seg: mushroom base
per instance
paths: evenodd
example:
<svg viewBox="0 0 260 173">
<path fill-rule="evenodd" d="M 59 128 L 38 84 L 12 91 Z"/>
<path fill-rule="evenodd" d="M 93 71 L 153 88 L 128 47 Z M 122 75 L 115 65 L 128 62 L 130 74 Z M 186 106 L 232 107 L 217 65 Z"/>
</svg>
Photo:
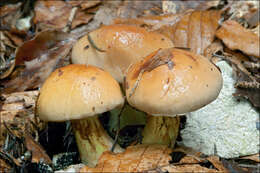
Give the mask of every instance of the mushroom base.
<svg viewBox="0 0 260 173">
<path fill-rule="evenodd" d="M 144 144 L 160 144 L 167 145 L 171 147 L 175 146 L 174 145 L 178 134 L 180 122 L 180 118 L 176 116 L 176 117 L 153 116 L 152 116 L 148 115 L 147 118 L 147 122 L 145 127 L 142 133 L 143 137 L 142 142 Z"/>
<path fill-rule="evenodd" d="M 102 153 L 106 151 L 110 151 L 114 142 L 113 140 L 107 133 L 104 129 L 99 120 L 97 115 L 95 115 L 95 116 L 84 119 L 71 121 L 79 152 L 80 153 L 81 161 L 85 164 L 91 167 L 95 167 L 97 163 L 99 158 L 102 154 Z M 114 148 L 114 152 L 121 152 L 124 150 L 118 145 Z"/>
</svg>

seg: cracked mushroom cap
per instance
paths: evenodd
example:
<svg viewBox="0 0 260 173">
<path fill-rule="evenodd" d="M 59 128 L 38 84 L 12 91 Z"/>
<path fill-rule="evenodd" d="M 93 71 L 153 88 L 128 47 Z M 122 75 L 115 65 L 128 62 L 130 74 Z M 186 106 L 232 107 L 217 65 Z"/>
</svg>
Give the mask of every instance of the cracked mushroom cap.
<svg viewBox="0 0 260 173">
<path fill-rule="evenodd" d="M 40 119 L 47 121 L 64 121 L 74 119 L 80 119 L 85 118 L 99 114 L 113 109 L 119 106 L 123 106 L 124 100 L 119 84 L 112 77 L 108 72 L 103 71 L 103 70 L 93 66 L 79 65 L 69 65 L 58 69 L 53 72 L 44 83 L 40 91 L 40 94 L 37 101 L 36 110 L 37 115 L 39 115 Z"/>
<path fill-rule="evenodd" d="M 130 65 L 139 61 L 151 53 L 159 48 L 169 48 L 174 46 L 171 40 L 165 36 L 161 34 L 153 32 L 149 32 L 143 28 L 135 26 L 127 25 L 110 25 L 108 26 L 103 26 L 100 28 L 91 32 L 87 35 L 83 37 L 73 46 L 72 53 L 72 62 L 75 64 L 80 64 L 93 65 L 101 68 L 109 72 L 118 82 L 122 83 L 125 74 Z"/>
<path fill-rule="evenodd" d="M 208 104 L 216 99 L 222 87 L 222 76 L 220 70 L 212 63 L 204 57 L 184 50 L 173 48 L 167 49 L 160 49 L 154 52 L 141 61 L 131 66 L 127 74 L 125 83 L 127 99 L 130 105 L 149 114 L 157 116 L 174 116 L 178 114 L 182 114 L 196 110 Z"/>
</svg>

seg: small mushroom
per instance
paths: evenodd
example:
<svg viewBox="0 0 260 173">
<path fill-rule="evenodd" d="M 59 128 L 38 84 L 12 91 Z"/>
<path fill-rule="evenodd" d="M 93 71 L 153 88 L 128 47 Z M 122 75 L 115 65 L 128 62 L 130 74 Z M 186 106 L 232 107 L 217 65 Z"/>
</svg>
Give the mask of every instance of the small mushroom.
<svg viewBox="0 0 260 173">
<path fill-rule="evenodd" d="M 40 91 L 40 94 L 37 101 L 36 113 L 42 120 L 47 121 L 59 122 L 69 120 L 71 120 L 72 125 L 75 135 L 81 159 L 85 163 L 89 166 L 95 166 L 100 156 L 103 152 L 111 149 L 113 142 L 112 138 L 108 135 L 99 121 L 98 114 L 117 108 L 122 107 L 124 100 L 119 84 L 112 77 L 109 73 L 93 66 L 79 65 L 69 65 L 58 69 L 53 72 L 44 83 Z M 119 152 L 123 150 L 117 145 L 114 151 Z"/>
<path fill-rule="evenodd" d="M 126 25 L 110 25 L 108 26 L 103 26 L 100 28 L 89 33 L 85 36 L 80 39 L 74 46 L 72 52 L 72 62 L 75 64 L 80 64 L 93 65 L 101 68 L 110 73 L 118 82 L 122 83 L 127 70 L 130 65 L 139 61 L 152 52 L 160 48 L 166 48 L 173 47 L 173 44 L 171 40 L 165 36 L 161 34 L 153 32 L 149 32 L 141 27 Z"/>
<path fill-rule="evenodd" d="M 180 49 L 172 48 L 160 49 L 152 53 L 142 61 L 135 64 L 130 67 L 126 77 L 126 96 L 130 105 L 140 110 L 145 112 L 149 115 L 147 123 L 143 132 L 143 143 L 157 143 L 161 144 L 174 145 L 178 131 L 179 121 L 176 117 L 176 115 L 194 111 L 208 104 L 216 99 L 222 87 L 222 78 L 220 70 L 205 57 Z M 175 131 L 171 130 L 175 127 Z"/>
</svg>

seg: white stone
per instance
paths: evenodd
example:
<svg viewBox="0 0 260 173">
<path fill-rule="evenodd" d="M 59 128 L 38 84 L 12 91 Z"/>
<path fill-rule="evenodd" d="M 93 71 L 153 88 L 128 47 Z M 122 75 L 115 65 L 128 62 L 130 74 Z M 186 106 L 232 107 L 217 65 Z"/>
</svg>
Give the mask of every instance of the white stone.
<svg viewBox="0 0 260 173">
<path fill-rule="evenodd" d="M 232 69 L 228 63 L 223 61 L 217 63 L 222 72 L 223 80 L 223 87 L 217 99 L 208 105 L 194 112 L 187 114 L 187 121 L 185 127 L 181 132 L 182 140 L 183 138 L 182 144 L 209 155 L 214 155 L 214 153 L 219 156 L 225 158 L 231 158 L 258 153 L 259 151 L 259 131 L 256 127 L 256 122 L 259 121 L 259 114 L 251 105 L 247 100 L 241 99 L 238 102 L 236 97 L 231 96 L 235 91 L 234 85 L 235 81 L 232 77 Z"/>
<path fill-rule="evenodd" d="M 56 173 L 75 173 L 80 172 L 78 171 L 86 165 L 83 164 L 78 164 L 74 165 L 71 165 L 67 168 L 63 170 L 60 170 L 54 172 Z"/>
</svg>

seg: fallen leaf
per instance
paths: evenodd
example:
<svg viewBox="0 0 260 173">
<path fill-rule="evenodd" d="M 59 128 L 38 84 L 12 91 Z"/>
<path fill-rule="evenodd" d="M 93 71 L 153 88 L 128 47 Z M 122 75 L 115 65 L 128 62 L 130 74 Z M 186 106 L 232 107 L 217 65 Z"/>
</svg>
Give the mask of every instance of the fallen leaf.
<svg viewBox="0 0 260 173">
<path fill-rule="evenodd" d="M 3 92 L 23 91 L 27 89 L 33 89 L 39 87 L 54 69 L 60 66 L 64 66 L 66 62 L 66 57 L 69 53 L 72 45 L 80 35 L 72 34 L 67 34 L 62 32 L 56 31 L 45 31 L 40 33 L 33 39 L 29 41 L 24 43 L 22 47 L 19 48 L 16 55 L 16 65 L 25 64 L 25 69 L 21 72 L 9 80 L 5 80 L 2 84 L 4 85 Z"/>
<path fill-rule="evenodd" d="M 206 10 L 212 7 L 216 7 L 219 3 L 219 1 L 218 0 L 204 1 L 180 1 L 172 0 L 168 0 L 166 1 L 162 1 L 162 5 L 163 13 L 174 13 L 172 14 L 179 13 L 185 11 L 189 9 L 202 10 Z"/>
<path fill-rule="evenodd" d="M 18 3 L 5 5 L 0 7 L 0 18 L 1 18 L 0 22 L 0 26 L 1 30 L 8 30 L 15 29 L 15 24 L 17 20 L 18 20 L 21 15 L 20 9 L 22 5 L 22 2 L 20 2 Z"/>
<path fill-rule="evenodd" d="M 256 154 L 248 156 L 241 157 L 238 159 L 245 159 L 252 160 L 258 163 L 260 163 L 260 157 L 259 153 Z"/>
<path fill-rule="evenodd" d="M 127 19 L 118 18 L 114 20 L 114 24 L 126 24 L 135 25 L 146 28 L 150 31 L 155 31 L 163 34 L 169 38 L 173 41 L 175 47 L 190 48 L 194 52 L 198 54 L 203 54 L 206 48 L 213 42 L 220 18 L 222 12 L 217 10 L 210 10 L 206 11 L 187 11 L 183 13 L 177 14 L 171 14 L 159 16 L 147 16 L 139 18 Z"/>
<path fill-rule="evenodd" d="M 178 47 L 190 48 L 191 50 L 192 51 L 198 54 L 203 54 L 205 49 L 213 42 L 215 34 L 216 31 L 218 26 L 218 22 L 220 19 L 221 11 L 214 10 L 211 10 L 207 11 L 195 11 L 191 13 L 189 13 L 183 16 L 181 20 L 175 24 L 174 28 L 173 37 L 173 41 L 175 46 Z"/>
<path fill-rule="evenodd" d="M 0 97 L 1 98 L 0 105 L 0 146 L 2 146 L 4 141 L 1 139 L 5 139 L 4 136 L 6 136 L 7 131 L 3 123 L 7 123 L 5 124 L 10 127 L 11 126 L 15 127 L 15 130 L 19 131 L 19 134 L 23 134 L 26 131 L 32 133 L 34 133 L 35 129 L 35 124 L 39 130 L 41 130 L 45 127 L 45 123 L 41 122 L 40 121 L 38 117 L 35 117 L 34 111 L 35 107 L 35 103 L 38 95 L 38 91 L 29 91 L 27 92 L 20 92 L 8 94 L 2 94 Z"/>
<path fill-rule="evenodd" d="M 67 2 L 73 6 L 73 7 L 76 6 L 80 6 L 82 10 L 84 10 L 95 6 L 101 3 L 101 1 L 99 0 L 93 0 L 89 1 L 83 0 L 79 0 L 75 1 L 69 1 Z"/>
<path fill-rule="evenodd" d="M 86 13 L 85 11 L 78 11 L 75 16 L 72 22 L 71 28 L 73 29 L 77 26 L 79 25 L 86 24 L 92 19 L 94 15 Z"/>
<path fill-rule="evenodd" d="M 98 165 L 94 168 L 90 168 L 86 166 L 79 171 L 82 172 L 139 172 L 165 165 L 165 164 L 169 164 L 170 159 L 171 159 L 170 155 L 171 149 L 167 148 L 167 146 L 159 145 L 137 145 L 135 146 L 131 146 L 127 148 L 125 152 L 117 154 L 116 154 L 109 152 L 104 152 L 99 160 L 99 161 Z"/>
<path fill-rule="evenodd" d="M 161 1 L 124 1 L 118 9 L 118 17 L 123 18 L 134 18 L 145 15 L 157 15 L 158 13 L 158 11 L 153 9 L 160 9 L 161 11 Z"/>
<path fill-rule="evenodd" d="M 72 7 L 70 4 L 60 0 L 56 1 L 36 1 L 34 9 L 35 13 L 35 15 L 33 21 L 36 24 L 38 24 L 38 27 L 42 29 L 50 28 L 59 29 L 64 28 L 67 24 L 70 14 Z"/>
<path fill-rule="evenodd" d="M 217 37 L 223 41 L 226 46 L 232 50 L 240 50 L 246 54 L 248 55 L 252 55 L 256 57 L 260 58 L 259 42 L 259 38 L 257 35 L 241 26 L 240 24 L 235 21 L 231 20 L 228 20 L 223 23 L 222 22 L 221 28 L 217 30 L 216 35 Z"/>
<path fill-rule="evenodd" d="M 29 134 L 25 134 L 25 144 L 27 149 L 32 152 L 32 162 L 36 163 L 43 162 L 47 164 L 51 164 L 52 162 L 50 158 L 46 153 L 40 144 L 35 141 L 34 140 Z"/>
<path fill-rule="evenodd" d="M 224 172 L 228 172 L 228 171 L 224 166 L 220 160 L 218 156 L 210 156 L 206 158 L 208 159 L 206 160 L 209 160 L 219 171 Z"/>
</svg>

